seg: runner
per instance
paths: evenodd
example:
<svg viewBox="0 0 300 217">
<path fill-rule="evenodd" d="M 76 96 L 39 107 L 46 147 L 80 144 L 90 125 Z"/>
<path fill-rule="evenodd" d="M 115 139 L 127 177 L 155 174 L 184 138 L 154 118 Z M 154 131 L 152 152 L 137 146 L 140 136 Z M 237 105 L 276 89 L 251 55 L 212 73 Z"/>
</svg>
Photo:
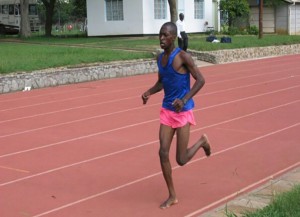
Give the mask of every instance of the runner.
<svg viewBox="0 0 300 217">
<path fill-rule="evenodd" d="M 211 151 L 210 145 L 206 135 L 202 135 L 200 139 L 192 146 L 188 148 L 190 129 L 190 125 L 196 125 L 193 114 L 194 102 L 192 98 L 203 86 L 205 81 L 190 55 L 179 48 L 174 47 L 177 34 L 177 28 L 175 24 L 171 22 L 167 22 L 161 27 L 159 35 L 160 45 L 164 52 L 159 56 L 157 61 L 159 70 L 157 82 L 148 90 L 142 94 L 143 103 L 146 104 L 151 95 L 163 90 L 165 93 L 160 114 L 160 127 L 159 134 L 160 146 L 159 153 L 161 166 L 164 178 L 168 187 L 169 195 L 168 199 L 159 206 L 164 209 L 178 203 L 172 177 L 172 168 L 169 159 L 169 152 L 172 140 L 176 132 L 177 140 L 176 160 L 178 164 L 182 166 L 186 164 L 197 152 L 200 148 L 204 149 L 206 155 L 210 157 Z M 190 74 L 196 80 L 192 88 L 190 88 Z"/>
</svg>

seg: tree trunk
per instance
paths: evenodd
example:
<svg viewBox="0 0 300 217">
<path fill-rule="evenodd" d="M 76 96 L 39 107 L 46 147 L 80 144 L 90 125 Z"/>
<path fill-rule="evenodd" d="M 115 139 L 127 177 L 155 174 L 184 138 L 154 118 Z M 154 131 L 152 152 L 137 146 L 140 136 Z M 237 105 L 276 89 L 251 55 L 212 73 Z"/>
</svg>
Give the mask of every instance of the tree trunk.
<svg viewBox="0 0 300 217">
<path fill-rule="evenodd" d="M 264 5 L 263 0 L 260 0 L 259 7 L 259 38 L 260 40 L 263 36 L 263 3 Z"/>
<path fill-rule="evenodd" d="M 46 13 L 45 31 L 45 36 L 47 37 L 51 37 L 52 33 L 51 35 L 52 29 L 52 20 L 54 12 L 54 8 L 56 1 L 57 0 L 42 0 L 43 3 L 45 7 Z"/>
<path fill-rule="evenodd" d="M 176 23 L 177 19 L 178 21 L 177 7 L 176 0 L 168 0 L 169 6 L 170 6 L 171 22 Z"/>
<path fill-rule="evenodd" d="M 30 22 L 29 19 L 29 0 L 23 0 L 19 2 L 21 3 L 20 4 L 21 22 L 19 35 L 22 37 L 27 38 L 31 36 Z"/>
</svg>

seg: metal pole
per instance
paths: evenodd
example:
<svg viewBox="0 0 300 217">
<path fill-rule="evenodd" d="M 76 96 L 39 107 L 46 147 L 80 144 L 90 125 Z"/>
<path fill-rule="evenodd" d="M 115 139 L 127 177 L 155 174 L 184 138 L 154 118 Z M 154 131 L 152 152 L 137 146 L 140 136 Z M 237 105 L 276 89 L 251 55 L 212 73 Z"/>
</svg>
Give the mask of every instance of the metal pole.
<svg viewBox="0 0 300 217">
<path fill-rule="evenodd" d="M 260 40 L 263 36 L 263 0 L 260 0 L 259 3 L 259 38 Z"/>
</svg>

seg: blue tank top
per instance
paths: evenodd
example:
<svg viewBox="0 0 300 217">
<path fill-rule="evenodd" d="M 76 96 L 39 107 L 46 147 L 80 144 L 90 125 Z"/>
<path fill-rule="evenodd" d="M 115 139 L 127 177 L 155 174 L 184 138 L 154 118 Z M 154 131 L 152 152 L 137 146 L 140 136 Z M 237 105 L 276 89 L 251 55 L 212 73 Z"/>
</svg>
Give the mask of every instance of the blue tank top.
<svg viewBox="0 0 300 217">
<path fill-rule="evenodd" d="M 160 55 L 157 62 L 162 84 L 163 84 L 164 93 L 164 97 L 162 105 L 163 108 L 173 111 L 175 111 L 175 109 L 172 104 L 172 103 L 176 98 L 181 99 L 190 91 L 190 73 L 188 72 L 184 74 L 178 73 L 180 72 L 175 71 L 172 65 L 175 57 L 181 50 L 180 48 L 176 48 L 171 54 L 165 67 L 161 63 L 164 52 Z M 182 111 L 186 111 L 190 110 L 194 107 L 194 103 L 193 99 L 189 99 L 183 108 Z"/>
</svg>

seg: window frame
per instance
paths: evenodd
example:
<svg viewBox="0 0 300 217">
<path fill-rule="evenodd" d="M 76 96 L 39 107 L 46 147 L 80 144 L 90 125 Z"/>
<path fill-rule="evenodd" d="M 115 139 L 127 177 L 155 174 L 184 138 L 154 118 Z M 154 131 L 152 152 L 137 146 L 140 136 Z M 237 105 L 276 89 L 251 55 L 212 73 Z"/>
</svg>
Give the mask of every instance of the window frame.
<svg viewBox="0 0 300 217">
<path fill-rule="evenodd" d="M 124 7 L 123 0 L 105 0 L 105 7 L 106 21 L 123 21 L 124 19 Z"/>
<path fill-rule="evenodd" d="M 194 19 L 200 19 L 200 20 L 205 18 L 205 1 L 203 0 L 194 0 Z"/>
<path fill-rule="evenodd" d="M 154 19 L 156 20 L 163 19 L 167 19 L 167 0 L 154 0 Z"/>
</svg>

